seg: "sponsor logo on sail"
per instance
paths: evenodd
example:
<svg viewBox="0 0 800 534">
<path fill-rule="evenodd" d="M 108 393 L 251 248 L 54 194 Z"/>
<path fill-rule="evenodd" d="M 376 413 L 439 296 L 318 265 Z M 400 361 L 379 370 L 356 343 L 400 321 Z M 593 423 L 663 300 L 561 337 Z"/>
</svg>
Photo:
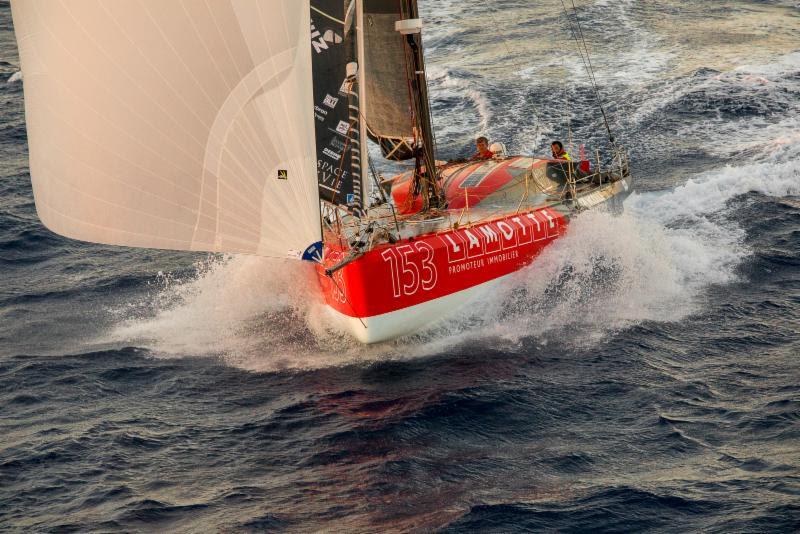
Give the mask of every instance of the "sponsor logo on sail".
<svg viewBox="0 0 800 534">
<path fill-rule="evenodd" d="M 283 169 L 279 169 L 277 178 L 280 180 L 288 180 L 288 170 Z"/>
<path fill-rule="evenodd" d="M 337 105 L 339 101 L 339 99 L 330 95 L 331 94 L 327 94 L 323 102 L 323 104 L 327 107 L 331 109 L 334 109 Z"/>
<path fill-rule="evenodd" d="M 336 166 L 322 159 L 318 160 L 318 180 L 321 186 L 331 190 L 333 185 L 338 183 L 340 184 L 348 179 L 348 171 L 340 168 L 338 164 Z"/>
<path fill-rule="evenodd" d="M 345 142 L 338 137 L 332 137 L 328 147 L 330 147 L 340 153 L 344 151 L 345 147 Z"/>
<path fill-rule="evenodd" d="M 330 44 L 340 44 L 343 40 L 342 36 L 332 30 L 326 30 L 324 34 L 317 30 L 313 21 L 311 24 L 311 40 L 312 46 L 317 54 L 319 54 L 328 49 Z"/>
<path fill-rule="evenodd" d="M 338 153 L 326 147 L 326 148 L 323 149 L 323 154 L 335 161 L 339 161 L 341 158 L 341 154 Z"/>
<path fill-rule="evenodd" d="M 339 123 L 336 129 L 337 132 L 343 135 L 347 135 L 350 129 L 350 124 L 346 121 L 339 121 Z"/>
<path fill-rule="evenodd" d="M 328 115 L 328 111 L 318 106 L 314 106 L 315 112 L 315 117 L 318 121 L 323 122 L 325 121 L 325 117 Z"/>
</svg>

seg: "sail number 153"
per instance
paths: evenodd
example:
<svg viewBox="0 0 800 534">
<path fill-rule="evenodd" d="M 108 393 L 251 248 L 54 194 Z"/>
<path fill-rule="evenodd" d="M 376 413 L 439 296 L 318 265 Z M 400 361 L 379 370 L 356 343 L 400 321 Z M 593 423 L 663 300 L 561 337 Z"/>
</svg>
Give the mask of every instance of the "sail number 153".
<svg viewBox="0 0 800 534">
<path fill-rule="evenodd" d="M 420 242 L 388 248 L 382 252 L 381 256 L 389 265 L 391 273 L 394 297 L 408 296 L 416 294 L 420 288 L 426 291 L 433 289 L 437 281 L 437 271 L 434 262 L 434 248 L 426 242 Z"/>
</svg>

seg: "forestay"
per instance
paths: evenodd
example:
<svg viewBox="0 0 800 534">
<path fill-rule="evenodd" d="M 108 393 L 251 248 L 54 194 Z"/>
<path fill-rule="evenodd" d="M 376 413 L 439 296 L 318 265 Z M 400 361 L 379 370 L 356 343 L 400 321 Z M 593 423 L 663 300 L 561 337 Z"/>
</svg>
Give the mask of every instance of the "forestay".
<svg viewBox="0 0 800 534">
<path fill-rule="evenodd" d="M 246 253 L 282 257 L 321 239 L 317 185 L 311 64 L 309 0 L 215 0 L 211 1 L 67 0 L 13 0 L 12 8 L 24 75 L 31 172 L 37 209 L 43 222 L 54 231 L 73 238 L 102 243 L 143 247 Z"/>
</svg>

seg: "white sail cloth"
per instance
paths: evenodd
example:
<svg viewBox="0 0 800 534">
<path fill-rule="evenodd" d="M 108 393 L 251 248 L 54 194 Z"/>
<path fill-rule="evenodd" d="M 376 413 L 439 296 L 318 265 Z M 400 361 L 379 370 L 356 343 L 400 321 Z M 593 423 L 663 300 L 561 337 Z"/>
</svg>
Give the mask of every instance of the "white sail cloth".
<svg viewBox="0 0 800 534">
<path fill-rule="evenodd" d="M 44 224 L 57 233 L 85 241 L 141 247 L 245 253 L 284 257 L 321 239 L 317 189 L 308 0 L 13 0 L 12 11 L 23 70 L 32 180 L 37 210 Z"/>
</svg>

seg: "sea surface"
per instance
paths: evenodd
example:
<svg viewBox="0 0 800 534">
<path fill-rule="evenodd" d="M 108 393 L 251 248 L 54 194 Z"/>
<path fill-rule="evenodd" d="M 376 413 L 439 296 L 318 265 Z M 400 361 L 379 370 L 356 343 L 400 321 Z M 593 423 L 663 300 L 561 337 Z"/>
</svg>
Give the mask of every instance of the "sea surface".
<svg viewBox="0 0 800 534">
<path fill-rule="evenodd" d="M 193 532 L 632 532 L 798 532 L 800 525 L 800 7 L 796 1 L 578 1 L 578 10 L 612 131 L 630 150 L 637 185 L 622 216 L 584 213 L 538 261 L 491 298 L 423 334 L 366 348 L 331 327 L 308 268 L 290 262 L 118 248 L 71 241 L 48 232 L 36 217 L 28 172 L 23 90 L 8 0 L 0 0 L 0 532 L 180 531 Z M 551 138 L 584 145 L 590 154 L 606 145 L 606 132 L 560 2 L 421 0 L 437 137 L 442 158 L 466 155 L 478 133 L 506 143 L 511 152 L 545 154 Z"/>
</svg>

